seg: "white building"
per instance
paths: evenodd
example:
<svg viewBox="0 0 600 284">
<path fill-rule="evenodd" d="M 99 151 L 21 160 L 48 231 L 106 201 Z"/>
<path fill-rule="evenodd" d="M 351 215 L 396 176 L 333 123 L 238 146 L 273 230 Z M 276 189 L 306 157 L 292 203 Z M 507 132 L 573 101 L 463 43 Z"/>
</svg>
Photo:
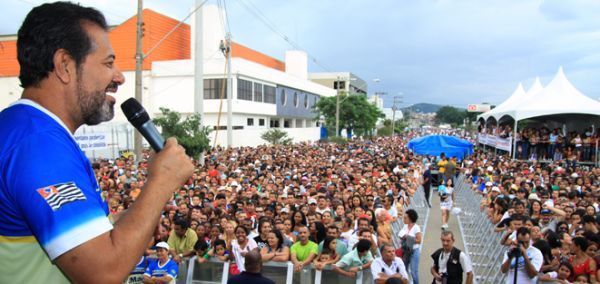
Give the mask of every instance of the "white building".
<svg viewBox="0 0 600 284">
<path fill-rule="evenodd" d="M 283 128 L 294 141 L 314 141 L 320 138 L 320 127 L 312 108 L 321 97 L 337 95 L 335 90 L 308 80 L 307 55 L 301 51 L 286 51 L 285 63 L 234 42 L 231 47 L 232 106 L 233 146 L 254 146 L 266 143 L 259 136 L 270 128 Z M 227 111 L 226 95 L 221 101 L 221 93 L 225 75 L 225 58 L 219 50 L 219 42 L 225 38 L 225 32 L 220 24 L 219 9 L 213 5 L 205 5 L 202 9 L 203 17 L 202 32 L 196 34 L 195 24 L 183 25 L 144 62 L 142 102 L 152 117 L 160 113 L 159 108 L 164 107 L 186 114 L 194 113 L 194 39 L 197 34 L 202 34 L 204 97 L 202 118 L 203 124 L 215 129 L 211 134 L 211 140 L 215 139 L 216 130 L 219 123 L 216 145 L 227 146 Z M 131 54 L 135 52 L 135 31 L 136 16 L 113 28 L 109 35 L 118 59 L 116 63 L 123 71 L 126 81 L 115 96 L 118 104 L 135 95 L 135 71 Z M 22 90 L 19 86 L 14 36 L 4 36 L 0 40 L 4 47 L 0 54 L 0 110 L 19 98 Z M 118 150 L 131 149 L 133 131 L 120 111 L 116 111 L 117 115 L 111 122 L 92 127 L 82 127 L 77 133 L 103 133 L 107 135 L 107 143 L 110 149 L 100 149 L 92 155 L 116 156 Z M 148 50 L 178 22 L 146 8 L 144 12 L 145 35 L 144 52 Z"/>
</svg>

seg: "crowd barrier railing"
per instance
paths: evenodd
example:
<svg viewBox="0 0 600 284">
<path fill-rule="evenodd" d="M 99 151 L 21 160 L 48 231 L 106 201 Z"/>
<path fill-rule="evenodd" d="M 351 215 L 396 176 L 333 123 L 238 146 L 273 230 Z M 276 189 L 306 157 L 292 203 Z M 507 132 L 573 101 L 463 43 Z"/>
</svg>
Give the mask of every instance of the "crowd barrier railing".
<svg viewBox="0 0 600 284">
<path fill-rule="evenodd" d="M 460 208 L 461 212 L 457 215 L 462 235 L 465 251 L 470 256 L 473 266 L 474 279 L 476 283 L 501 283 L 505 282 L 506 274 L 501 273 L 500 268 L 503 255 L 506 250 L 500 243 L 502 234 L 494 232 L 494 224 L 487 218 L 485 210 L 481 210 L 480 207 L 482 196 L 476 194 L 463 175 L 457 179 L 457 184 L 455 188 L 455 193 L 456 207 Z"/>
<path fill-rule="evenodd" d="M 262 275 L 272 280 L 276 283 L 295 284 L 318 284 L 322 283 L 333 284 L 346 284 L 350 283 L 361 284 L 369 284 L 373 283 L 372 276 L 370 270 L 359 271 L 354 278 L 347 277 L 334 272 L 329 266 L 321 270 L 316 270 L 312 266 L 306 267 L 299 272 L 293 272 L 293 262 L 270 262 L 263 263 Z M 201 264 L 197 263 L 196 256 L 185 260 L 179 265 L 180 269 L 180 275 L 177 280 L 177 284 L 226 284 L 230 276 L 229 274 L 230 262 L 225 262 L 212 258 Z"/>
</svg>

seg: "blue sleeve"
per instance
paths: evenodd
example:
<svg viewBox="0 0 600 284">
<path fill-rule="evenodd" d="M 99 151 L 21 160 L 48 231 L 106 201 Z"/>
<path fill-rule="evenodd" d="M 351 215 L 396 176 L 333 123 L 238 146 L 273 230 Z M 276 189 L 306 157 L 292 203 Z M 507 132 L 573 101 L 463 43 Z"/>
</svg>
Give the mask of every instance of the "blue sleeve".
<svg viewBox="0 0 600 284">
<path fill-rule="evenodd" d="M 169 260 L 169 267 L 166 273 L 174 279 L 176 279 L 178 274 L 178 265 L 175 261 L 171 260 L 170 262 Z"/>
<path fill-rule="evenodd" d="M 107 204 L 100 198 L 100 190 L 89 162 L 68 132 L 64 130 L 51 129 L 51 130 L 31 135 L 13 148 L 6 156 L 3 174 L 6 178 L 5 182 L 11 199 L 7 206 L 12 206 L 15 212 L 20 212 L 22 216 L 12 216 L 16 224 L 24 223 L 32 235 L 33 234 L 52 260 L 66 252 L 112 229 L 112 225 L 107 217 L 108 213 Z"/>
</svg>

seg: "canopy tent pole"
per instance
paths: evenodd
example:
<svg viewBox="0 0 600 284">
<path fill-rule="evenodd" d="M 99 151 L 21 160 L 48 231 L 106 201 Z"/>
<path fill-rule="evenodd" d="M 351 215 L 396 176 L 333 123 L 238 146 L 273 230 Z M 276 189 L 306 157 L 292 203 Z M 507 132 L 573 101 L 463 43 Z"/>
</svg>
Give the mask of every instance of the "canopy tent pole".
<svg viewBox="0 0 600 284">
<path fill-rule="evenodd" d="M 517 121 L 515 118 L 514 122 L 513 135 L 512 140 L 513 138 L 513 145 L 512 160 L 515 160 L 515 156 L 517 151 L 516 145 L 517 127 Z"/>
</svg>

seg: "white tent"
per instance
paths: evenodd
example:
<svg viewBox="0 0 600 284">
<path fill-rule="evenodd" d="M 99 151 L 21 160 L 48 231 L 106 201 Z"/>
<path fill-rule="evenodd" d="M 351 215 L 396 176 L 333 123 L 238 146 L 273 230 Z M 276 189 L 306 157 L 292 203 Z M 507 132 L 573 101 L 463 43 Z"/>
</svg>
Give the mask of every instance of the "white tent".
<svg viewBox="0 0 600 284">
<path fill-rule="evenodd" d="M 478 118 L 482 118 L 487 121 L 488 117 L 493 117 L 497 119 L 494 115 L 504 110 L 509 109 L 510 105 L 521 99 L 525 96 L 526 92 L 525 92 L 521 83 L 519 83 L 516 89 L 510 97 L 506 100 L 491 110 L 481 114 Z"/>
<path fill-rule="evenodd" d="M 509 98 L 493 109 L 480 115 L 479 119 L 483 118 L 486 122 L 492 116 L 497 122 L 504 116 L 506 115 L 506 112 L 515 108 L 520 105 L 521 102 L 527 98 L 532 96 L 544 89 L 540 81 L 539 77 L 536 77 L 534 83 L 526 93 L 523 88 L 520 82 L 517 88 Z"/>
<path fill-rule="evenodd" d="M 600 116 L 600 102 L 592 99 L 579 92 L 569 81 L 566 77 L 561 66 L 552 81 L 542 90 L 527 97 L 511 109 L 503 112 L 502 116 L 507 115 L 511 117 L 517 121 L 534 117 L 561 114 L 583 114 L 596 115 Z"/>
<path fill-rule="evenodd" d="M 516 135 L 518 121 L 534 117 L 554 115 L 574 114 L 593 115 L 600 116 L 600 102 L 592 99 L 579 92 L 569 81 L 564 73 L 561 66 L 551 82 L 543 89 L 538 79 L 526 94 L 518 100 L 514 100 L 509 104 L 502 103 L 503 108 L 496 111 L 484 118 L 492 116 L 498 121 L 505 117 L 509 117 L 514 120 L 513 137 Z M 517 141 L 513 138 L 513 146 Z M 513 159 L 515 154 L 513 150 Z M 480 118 L 485 116 L 481 115 Z"/>
</svg>

